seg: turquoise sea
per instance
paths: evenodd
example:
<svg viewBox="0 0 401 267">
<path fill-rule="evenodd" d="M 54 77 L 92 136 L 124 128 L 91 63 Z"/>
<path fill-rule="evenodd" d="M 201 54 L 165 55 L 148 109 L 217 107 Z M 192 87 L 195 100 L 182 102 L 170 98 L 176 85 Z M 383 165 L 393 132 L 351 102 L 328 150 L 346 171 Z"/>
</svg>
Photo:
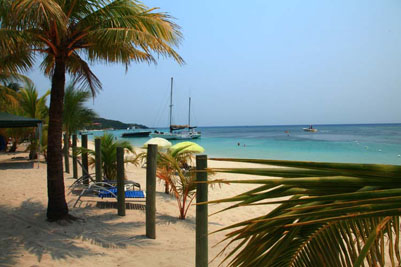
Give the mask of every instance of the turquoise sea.
<svg viewBox="0 0 401 267">
<path fill-rule="evenodd" d="M 210 157 L 229 157 L 275 159 L 292 160 L 368 163 L 401 164 L 401 124 L 363 124 L 358 125 L 313 125 L 319 132 L 313 133 L 302 131 L 307 125 L 285 126 L 269 126 L 199 127 L 198 130 L 202 132 L 202 138 L 193 141 L 205 148 L 205 153 Z M 115 130 L 110 132 L 120 139 L 128 140 L 135 146 L 141 146 L 150 138 L 121 138 L 121 134 L 126 130 Z M 102 135 L 103 132 L 94 132 L 94 136 Z M 173 144 L 181 141 L 172 141 Z"/>
</svg>

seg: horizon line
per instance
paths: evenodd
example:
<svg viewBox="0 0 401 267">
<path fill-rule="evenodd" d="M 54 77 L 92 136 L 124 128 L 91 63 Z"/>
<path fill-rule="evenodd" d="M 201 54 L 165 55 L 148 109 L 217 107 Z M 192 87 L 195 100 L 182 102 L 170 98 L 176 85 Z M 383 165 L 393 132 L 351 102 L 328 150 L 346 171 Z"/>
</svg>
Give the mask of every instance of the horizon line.
<svg viewBox="0 0 401 267">
<path fill-rule="evenodd" d="M 197 128 L 218 127 L 268 127 L 289 126 L 307 126 L 311 125 L 318 126 L 337 126 L 364 125 L 392 125 L 401 124 L 401 122 L 372 122 L 368 123 L 335 123 L 315 124 L 287 124 L 267 125 L 218 125 L 200 126 L 196 126 Z M 164 126 L 150 127 L 146 126 L 149 128 L 169 128 L 169 126 Z"/>
</svg>

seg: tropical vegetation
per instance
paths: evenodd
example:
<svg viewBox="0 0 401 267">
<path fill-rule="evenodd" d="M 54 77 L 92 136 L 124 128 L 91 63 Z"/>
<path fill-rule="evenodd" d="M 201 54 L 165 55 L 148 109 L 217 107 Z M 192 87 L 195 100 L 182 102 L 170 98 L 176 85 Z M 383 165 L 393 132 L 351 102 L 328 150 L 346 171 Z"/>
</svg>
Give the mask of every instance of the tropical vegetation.
<svg viewBox="0 0 401 267">
<path fill-rule="evenodd" d="M 71 135 L 76 133 L 80 129 L 84 128 L 84 126 L 90 124 L 94 120 L 97 115 L 92 109 L 86 107 L 85 104 L 91 97 L 91 91 L 83 88 L 78 89 L 74 82 L 70 82 L 67 86 L 65 90 L 64 102 L 63 121 L 63 129 L 68 140 L 67 145 L 64 149 L 69 150 Z"/>
<path fill-rule="evenodd" d="M 117 180 L 117 147 L 121 147 L 129 152 L 133 153 L 135 158 L 135 152 L 133 146 L 127 141 L 116 140 L 112 134 L 108 133 L 104 133 L 104 135 L 100 137 L 101 143 L 101 158 L 103 175 L 104 179 L 109 180 Z M 95 151 L 90 149 L 83 150 L 85 149 L 80 148 L 79 151 L 86 151 L 90 155 L 89 160 L 89 166 L 94 166 L 96 161 L 95 156 Z M 127 158 L 126 162 L 130 162 Z"/>
<path fill-rule="evenodd" d="M 27 85 L 32 83 L 29 78 L 25 76 L 18 73 L 5 71 L 0 67 L 0 112 L 12 112 L 18 105 L 18 98 L 17 94 L 22 87 L 20 83 Z"/>
<path fill-rule="evenodd" d="M 74 219 L 69 214 L 68 207 L 65 199 L 61 145 L 62 135 L 62 123 L 65 82 L 65 77 L 68 73 L 80 83 L 90 88 L 93 95 L 101 88 L 101 82 L 91 70 L 88 63 L 102 62 L 109 63 L 121 63 L 128 67 L 131 62 L 144 62 L 155 63 L 156 59 L 153 54 L 171 57 L 179 63 L 183 63 L 182 59 L 172 47 L 178 45 L 181 38 L 181 34 L 177 25 L 173 23 L 170 16 L 165 13 L 159 13 L 134 0 L 93 0 L 0 0 L 0 70 L 7 72 L 15 72 L 27 70 L 33 67 L 37 55 L 42 58 L 41 69 L 51 78 L 51 93 L 49 113 L 48 138 L 48 168 L 47 172 L 48 192 L 48 198 L 47 217 L 50 222 L 62 219 Z"/>
<path fill-rule="evenodd" d="M 18 106 L 20 111 L 20 115 L 26 116 L 26 117 L 39 119 L 47 123 L 48 115 L 48 107 L 46 106 L 47 98 L 51 91 L 48 91 L 43 95 L 39 97 L 38 91 L 32 83 L 28 82 L 25 87 L 20 89 L 18 93 Z M 34 128 L 29 130 L 29 134 L 30 144 L 29 148 L 30 152 L 29 157 L 31 159 L 37 159 L 37 151 L 39 147 L 39 135 L 35 133 L 38 131 Z"/>
<path fill-rule="evenodd" d="M 195 183 L 196 179 L 195 172 L 191 171 L 189 167 L 192 161 L 193 153 L 184 150 L 187 148 L 185 146 L 175 150 L 169 150 L 165 152 L 158 151 L 156 176 L 165 183 L 166 192 L 169 192 L 173 194 L 177 201 L 179 212 L 179 219 L 185 219 L 189 208 L 196 195 L 196 185 Z"/>
<path fill-rule="evenodd" d="M 48 115 L 48 109 L 46 105 L 47 97 L 51 92 L 47 92 L 40 97 L 39 94 L 33 83 L 25 76 L 18 74 L 3 73 L 0 76 L 0 111 L 26 117 L 39 119 L 46 122 Z M 28 148 L 30 151 L 29 158 L 32 159 L 37 158 L 37 152 L 39 141 L 37 132 L 35 128 L 22 128 L 18 129 L 8 129 L 2 132 L 3 137 L 6 135 L 14 138 L 10 151 L 15 151 L 18 143 L 22 140 L 26 140 L 29 139 L 30 143 Z"/>
<path fill-rule="evenodd" d="M 214 159 L 218 160 L 267 164 L 281 167 L 253 168 L 227 168 L 211 169 L 215 172 L 222 172 L 255 175 L 255 178 L 247 180 L 218 180 L 209 182 L 249 184 L 258 185 L 253 189 L 233 197 L 209 202 L 210 203 L 234 203 L 223 211 L 231 210 L 241 206 L 266 205 L 277 205 L 271 212 L 224 228 L 218 231 L 232 230 L 226 234 L 227 245 L 223 251 L 232 248 L 222 262 L 229 261 L 228 266 L 391 266 L 401 266 L 400 250 L 401 178 L 401 166 L 376 164 L 355 164 L 268 160 L 234 159 Z"/>
</svg>

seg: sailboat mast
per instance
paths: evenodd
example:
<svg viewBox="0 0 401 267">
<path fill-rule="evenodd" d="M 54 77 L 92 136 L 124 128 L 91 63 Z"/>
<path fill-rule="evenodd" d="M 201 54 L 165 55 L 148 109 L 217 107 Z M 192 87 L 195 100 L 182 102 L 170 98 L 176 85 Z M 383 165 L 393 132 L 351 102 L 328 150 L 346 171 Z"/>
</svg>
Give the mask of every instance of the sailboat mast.
<svg viewBox="0 0 401 267">
<path fill-rule="evenodd" d="M 170 109 L 169 120 L 170 132 L 172 132 L 171 126 L 172 124 L 172 109 L 173 105 L 172 101 L 173 95 L 173 77 L 171 77 L 171 86 L 170 101 L 170 107 L 169 105 Z"/>
<path fill-rule="evenodd" d="M 188 127 L 190 127 L 191 123 L 190 119 L 191 113 L 191 97 L 189 97 L 189 105 L 188 120 Z"/>
</svg>

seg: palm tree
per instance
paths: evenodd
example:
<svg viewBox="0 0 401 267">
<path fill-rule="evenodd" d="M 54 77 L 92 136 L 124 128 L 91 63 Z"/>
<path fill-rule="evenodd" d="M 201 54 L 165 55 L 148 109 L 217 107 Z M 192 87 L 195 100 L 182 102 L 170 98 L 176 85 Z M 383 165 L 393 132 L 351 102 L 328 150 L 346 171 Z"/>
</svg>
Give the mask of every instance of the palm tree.
<svg viewBox="0 0 401 267">
<path fill-rule="evenodd" d="M 388 262 L 393 266 L 399 266 L 401 262 L 400 250 L 401 178 L 400 180 L 401 166 L 376 164 L 357 164 L 264 160 L 234 159 L 214 159 L 241 162 L 248 162 L 280 166 L 280 168 L 270 168 L 247 169 L 243 168 L 213 169 L 213 171 L 267 176 L 250 180 L 218 181 L 214 182 L 258 184 L 257 188 L 228 199 L 212 201 L 210 203 L 230 202 L 235 204 L 223 210 L 229 210 L 240 206 L 263 205 L 278 205 L 270 213 L 229 226 L 221 230 L 235 230 L 225 235 L 230 242 L 225 249 L 234 244 L 233 249 L 224 260 L 231 258 L 229 266 L 360 266 L 366 264 L 370 266 L 385 266 Z"/>
<path fill-rule="evenodd" d="M 178 26 L 172 22 L 170 17 L 164 13 L 158 13 L 137 1 L 127 0 L 94 1 L 82 0 L 0 0 L 0 52 L 1 58 L 0 68 L 12 72 L 30 69 L 33 65 L 36 54 L 42 55 L 43 59 L 41 66 L 45 74 L 51 78 L 51 94 L 49 114 L 48 143 L 48 167 L 47 171 L 48 191 L 48 200 L 47 217 L 50 222 L 61 219 L 73 219 L 68 212 L 68 208 L 65 198 L 63 172 L 61 144 L 62 136 L 62 123 L 65 77 L 67 72 L 80 83 L 88 86 L 91 90 L 93 95 L 101 88 L 101 83 L 91 70 L 88 63 L 100 62 L 125 64 L 127 68 L 131 62 L 157 62 L 152 53 L 165 56 L 169 56 L 181 64 L 183 60 L 172 47 L 178 45 L 181 37 Z M 88 62 L 83 57 L 87 58 Z"/>
<path fill-rule="evenodd" d="M 157 166 L 157 171 L 156 173 L 157 177 L 165 182 L 166 190 L 172 192 L 177 201 L 179 212 L 179 219 L 185 219 L 188 210 L 192 202 L 196 195 L 196 183 L 195 185 L 196 178 L 195 173 L 186 168 L 192 159 L 194 153 L 185 151 L 186 146 L 173 151 L 161 152 L 158 153 Z"/>
<path fill-rule="evenodd" d="M 40 119 L 46 122 L 48 114 L 48 107 L 46 106 L 47 98 L 50 93 L 49 89 L 43 96 L 39 97 L 38 92 L 33 83 L 29 82 L 25 87 L 19 90 L 18 95 L 19 108 L 21 111 L 21 115 L 32 118 Z M 29 159 L 36 159 L 37 157 L 38 140 L 36 139 L 35 129 L 30 129 L 30 139 L 31 143 L 29 148 L 30 150 Z"/>
<path fill-rule="evenodd" d="M 4 112 L 12 110 L 12 107 L 14 107 L 17 105 L 18 101 L 15 91 L 7 86 L 8 85 L 0 85 L 0 112 Z"/>
<path fill-rule="evenodd" d="M 26 84 L 30 84 L 31 82 L 29 78 L 25 76 L 18 73 L 12 73 L 4 71 L 3 72 L 0 67 L 0 112 L 12 112 L 18 105 L 18 98 L 17 93 L 22 87 L 18 82 L 22 81 Z"/>
<path fill-rule="evenodd" d="M 40 97 L 38 92 L 35 86 L 31 82 L 24 87 L 19 90 L 18 94 L 19 106 L 23 115 L 27 117 L 41 119 L 45 119 L 48 115 L 48 107 L 46 106 L 47 98 L 50 94 L 50 89 L 45 94 Z"/>
<path fill-rule="evenodd" d="M 130 152 L 135 154 L 134 149 L 131 144 L 127 141 L 117 141 L 111 133 L 106 133 L 100 138 L 101 142 L 101 154 L 103 175 L 105 179 L 110 180 L 117 180 L 117 147 L 122 147 Z M 95 165 L 95 151 L 88 149 L 86 150 L 91 156 L 89 159 L 89 165 L 91 166 Z M 131 162 L 127 160 L 126 162 Z"/>
<path fill-rule="evenodd" d="M 74 82 L 72 82 L 67 85 L 65 92 L 64 102 L 63 123 L 63 127 L 67 137 L 67 140 L 70 140 L 71 135 L 81 128 L 86 124 L 92 122 L 97 115 L 92 109 L 85 107 L 85 103 L 91 98 L 91 94 L 89 90 L 81 89 L 77 89 Z"/>
</svg>

